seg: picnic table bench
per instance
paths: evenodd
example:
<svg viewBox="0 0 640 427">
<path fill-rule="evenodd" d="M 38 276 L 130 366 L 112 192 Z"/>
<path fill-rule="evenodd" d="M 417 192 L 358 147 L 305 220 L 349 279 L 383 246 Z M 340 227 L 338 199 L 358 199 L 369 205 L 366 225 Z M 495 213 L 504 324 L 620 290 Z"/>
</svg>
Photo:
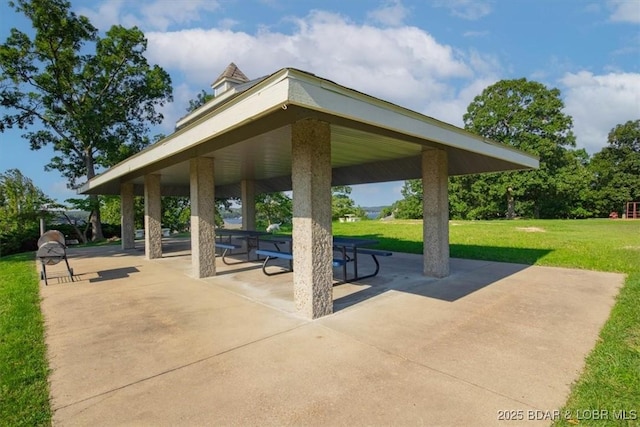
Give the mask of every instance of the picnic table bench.
<svg viewBox="0 0 640 427">
<path fill-rule="evenodd" d="M 258 260 L 261 261 L 260 256 L 256 253 L 256 259 L 252 259 L 251 253 L 254 249 L 258 250 L 265 243 L 273 244 L 278 252 L 281 250 L 280 245 L 287 243 L 287 240 L 279 239 L 278 236 L 273 236 L 269 233 L 251 230 L 231 230 L 223 229 L 216 232 L 216 241 L 215 245 L 216 249 L 224 249 L 220 256 L 222 260 L 226 265 L 231 265 Z M 231 255 L 244 255 L 248 256 L 246 260 L 237 260 L 230 262 L 227 257 Z M 245 245 L 237 244 L 238 240 L 245 241 Z M 245 248 L 247 252 L 236 252 Z"/>
<path fill-rule="evenodd" d="M 362 244 L 370 245 L 378 242 L 366 239 L 344 238 L 338 237 L 333 239 L 334 248 L 342 254 L 342 258 L 333 258 L 332 263 L 333 267 L 343 267 L 343 282 L 350 282 L 375 276 L 379 273 L 380 265 L 377 256 L 383 256 L 385 257 L 392 256 L 392 252 L 388 251 L 358 247 Z M 280 251 L 278 246 L 276 245 L 277 250 L 268 250 L 258 249 L 255 255 L 266 257 L 263 263 L 262 270 L 265 275 L 269 276 L 291 272 L 293 271 L 293 252 Z M 358 254 L 371 256 L 375 264 L 375 268 L 373 273 L 362 276 L 358 276 L 357 263 L 357 256 Z M 283 259 L 289 261 L 289 268 L 276 272 L 268 272 L 267 267 L 271 261 L 276 259 Z M 352 278 L 348 278 L 347 271 L 347 263 L 353 263 L 354 267 L 354 274 Z"/>
<path fill-rule="evenodd" d="M 221 258 L 224 264 L 231 265 L 236 263 L 231 263 L 227 261 L 226 256 L 231 254 L 232 251 L 237 249 L 241 249 L 243 247 L 240 245 L 238 245 L 230 243 L 216 242 L 215 245 L 216 249 L 224 249 L 224 250 L 221 255 Z"/>
<path fill-rule="evenodd" d="M 266 250 L 257 250 L 256 253 L 258 255 L 265 256 L 262 269 L 265 275 L 270 276 L 291 272 L 293 271 L 293 254 L 289 252 Z M 275 259 L 284 259 L 289 261 L 289 268 L 282 271 L 269 273 L 265 270 L 270 260 Z M 333 261 L 333 266 L 338 267 L 343 265 L 345 261 L 341 259 L 335 258 Z"/>
</svg>

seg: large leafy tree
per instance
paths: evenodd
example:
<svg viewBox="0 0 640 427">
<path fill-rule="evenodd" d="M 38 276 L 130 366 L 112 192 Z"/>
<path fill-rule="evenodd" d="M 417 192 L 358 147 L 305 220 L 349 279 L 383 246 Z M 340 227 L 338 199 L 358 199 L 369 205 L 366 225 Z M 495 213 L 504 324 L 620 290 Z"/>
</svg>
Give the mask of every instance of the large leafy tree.
<svg viewBox="0 0 640 427">
<path fill-rule="evenodd" d="M 403 198 L 395 202 L 391 207 L 391 213 L 393 213 L 394 217 L 400 219 L 420 219 L 423 215 L 423 190 L 422 181 L 419 179 L 405 181 L 401 190 Z"/>
<path fill-rule="evenodd" d="M 476 175 L 452 178 L 451 185 L 454 201 L 452 208 L 452 215 L 481 218 L 503 217 L 512 210 L 518 215 L 550 218 L 555 217 L 582 216 L 589 214 L 581 209 L 580 205 L 588 180 L 575 180 L 577 170 L 584 178 L 584 152 L 574 150 L 575 140 L 572 130 L 572 118 L 563 112 L 564 106 L 557 88 L 550 89 L 540 83 L 523 79 L 503 80 L 487 88 L 471 102 L 463 118 L 466 130 L 539 156 L 540 166 L 539 170 Z M 467 212 L 455 212 L 453 209 L 463 209 Z M 513 199 L 513 209 L 508 205 Z"/>
<path fill-rule="evenodd" d="M 608 134 L 608 145 L 592 157 L 590 168 L 593 174 L 593 199 L 594 209 L 599 216 L 606 216 L 611 212 L 622 212 L 627 201 L 640 201 L 640 119 L 616 125 Z"/>
<path fill-rule="evenodd" d="M 256 205 L 256 219 L 258 223 L 257 228 L 265 228 L 270 224 L 286 224 L 291 223 L 292 213 L 292 199 L 283 192 L 278 192 L 274 193 L 265 193 L 257 195 L 255 199 Z"/>
<path fill-rule="evenodd" d="M 190 201 L 189 197 L 167 196 L 162 197 L 162 226 L 174 231 L 182 232 L 188 230 L 190 223 Z M 118 196 L 106 196 L 101 198 L 101 209 L 103 222 L 111 224 L 121 224 L 121 198 Z M 134 222 L 136 228 L 144 228 L 144 201 L 142 197 L 135 197 L 134 202 Z M 219 225 L 222 223 L 218 221 L 218 214 L 215 221 Z M 218 209 L 220 209 L 219 205 L 217 204 Z"/>
<path fill-rule="evenodd" d="M 361 218 L 366 216 L 366 213 L 362 207 L 356 206 L 355 202 L 351 197 L 352 188 L 349 186 L 336 186 L 332 188 L 332 219 L 336 220 L 348 214 L 355 215 Z"/>
<path fill-rule="evenodd" d="M 30 226 L 36 226 L 40 217 L 45 213 L 43 206 L 52 202 L 29 178 L 25 176 L 17 169 L 10 169 L 0 175 L 0 232 L 5 233 L 11 233 L 23 228 L 27 228 Z"/>
<path fill-rule="evenodd" d="M 70 188 L 76 188 L 104 168 L 111 166 L 150 144 L 147 135 L 150 125 L 160 123 L 163 117 L 156 109 L 172 99 L 170 76 L 158 65 L 150 66 L 144 56 L 147 42 L 140 29 L 114 26 L 102 37 L 86 17 L 77 15 L 70 10 L 70 3 L 65 0 L 17 0 L 9 3 L 30 20 L 35 31 L 34 38 L 14 27 L 4 44 L 0 46 L 0 104 L 9 112 L 0 119 L 0 131 L 13 127 L 31 130 L 24 134 L 34 151 L 50 144 L 57 154 L 45 168 L 58 170 L 69 179 Z M 94 240 L 102 238 L 98 198 L 94 195 L 91 199 L 92 211 L 91 221 Z"/>
<path fill-rule="evenodd" d="M 584 150 L 576 150 L 571 117 L 563 113 L 564 106 L 558 89 L 549 89 L 540 83 L 523 79 L 503 80 L 487 88 L 471 102 L 463 119 L 467 130 L 488 138 L 539 156 L 540 166 L 539 170 L 480 174 L 449 178 L 449 204 L 451 217 L 469 219 L 483 219 L 511 217 L 518 215 L 550 218 L 591 216 L 592 212 L 587 209 L 589 193 L 588 188 L 589 177 L 586 167 L 588 156 Z M 404 198 L 394 204 L 395 216 L 402 218 L 420 218 L 422 214 L 422 184 L 420 180 L 405 181 L 402 193 Z"/>
</svg>

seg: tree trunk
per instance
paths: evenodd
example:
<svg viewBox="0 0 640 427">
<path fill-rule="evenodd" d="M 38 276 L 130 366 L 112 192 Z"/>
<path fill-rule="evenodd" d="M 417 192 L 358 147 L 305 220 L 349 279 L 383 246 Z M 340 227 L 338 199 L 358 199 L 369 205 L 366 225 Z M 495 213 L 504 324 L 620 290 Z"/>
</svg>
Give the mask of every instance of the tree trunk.
<svg viewBox="0 0 640 427">
<path fill-rule="evenodd" d="M 83 232 L 78 228 L 76 223 L 73 221 L 71 219 L 67 214 L 63 212 L 63 214 L 69 224 L 73 227 L 77 234 L 83 244 L 87 244 L 86 230 Z"/>
<path fill-rule="evenodd" d="M 507 211 L 506 215 L 507 219 L 514 219 L 515 215 L 515 203 L 511 188 L 510 186 L 507 190 Z"/>
<path fill-rule="evenodd" d="M 98 241 L 104 239 L 101 223 L 99 200 L 97 195 L 90 195 L 91 206 L 93 207 L 90 219 L 92 230 L 92 241 Z"/>
<path fill-rule="evenodd" d="M 92 241 L 98 241 L 104 239 L 101 223 L 100 214 L 100 205 L 98 195 L 90 195 L 89 198 L 92 210 L 90 218 L 90 221 L 92 229 Z M 87 179 L 89 180 L 95 176 L 95 169 L 92 155 L 90 152 L 85 153 L 85 157 L 87 172 Z"/>
</svg>

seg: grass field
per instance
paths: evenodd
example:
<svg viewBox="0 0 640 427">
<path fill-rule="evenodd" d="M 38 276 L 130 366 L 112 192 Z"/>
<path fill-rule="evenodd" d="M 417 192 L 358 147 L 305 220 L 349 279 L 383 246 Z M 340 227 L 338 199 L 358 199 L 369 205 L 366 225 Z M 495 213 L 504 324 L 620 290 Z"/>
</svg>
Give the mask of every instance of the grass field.
<svg viewBox="0 0 640 427">
<path fill-rule="evenodd" d="M 450 249 L 452 257 L 512 262 L 626 273 L 627 278 L 608 321 L 602 330 L 595 348 L 587 358 L 585 370 L 573 388 L 564 411 L 569 415 L 584 414 L 588 411 L 637 411 L 638 420 L 623 422 L 612 420 L 590 420 L 573 418 L 559 421 L 557 425 L 640 425 L 640 221 L 608 220 L 518 220 L 514 221 L 450 221 Z M 47 374 L 42 318 L 39 309 L 39 284 L 32 253 L 0 258 L 0 425 L 48 425 L 51 417 L 48 399 Z M 333 223 L 334 235 L 371 236 L 381 241 L 379 247 L 399 252 L 422 253 L 422 226 L 420 221 L 363 221 L 354 223 Z"/>
</svg>

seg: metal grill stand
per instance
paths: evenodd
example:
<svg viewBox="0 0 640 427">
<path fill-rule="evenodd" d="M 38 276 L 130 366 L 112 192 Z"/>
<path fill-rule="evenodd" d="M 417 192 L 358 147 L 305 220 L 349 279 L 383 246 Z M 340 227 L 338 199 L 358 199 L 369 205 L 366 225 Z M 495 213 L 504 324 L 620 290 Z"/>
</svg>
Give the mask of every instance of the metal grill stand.
<svg viewBox="0 0 640 427">
<path fill-rule="evenodd" d="M 40 277 L 48 286 L 46 269 L 46 265 L 55 265 L 64 260 L 66 264 L 70 279 L 73 283 L 73 269 L 70 268 L 66 254 L 65 236 L 59 230 L 49 230 L 42 235 L 38 241 L 38 248 L 36 256 L 40 259 L 42 268 Z"/>
</svg>

